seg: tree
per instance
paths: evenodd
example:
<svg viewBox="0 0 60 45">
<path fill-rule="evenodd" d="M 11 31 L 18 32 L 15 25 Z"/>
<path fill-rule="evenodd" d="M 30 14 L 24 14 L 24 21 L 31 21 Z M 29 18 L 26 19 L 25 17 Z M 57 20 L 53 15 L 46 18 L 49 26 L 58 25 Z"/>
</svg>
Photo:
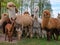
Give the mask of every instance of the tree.
<svg viewBox="0 0 60 45">
<path fill-rule="evenodd" d="M 7 11 L 6 7 L 8 2 L 12 2 L 15 3 L 15 4 L 18 9 L 21 5 L 22 7 L 21 0 L 3 0 L 1 3 L 1 7 L 0 10 L 1 8 L 1 13 L 3 13 L 7 12 Z"/>
<path fill-rule="evenodd" d="M 0 0 L 0 19 L 1 17 L 1 2 L 4 0 Z"/>
<path fill-rule="evenodd" d="M 39 16 L 41 16 L 44 9 L 45 10 L 46 9 L 52 12 L 51 3 L 50 5 L 50 0 L 39 0 L 38 7 L 39 5 Z"/>
<path fill-rule="evenodd" d="M 34 0 L 31 0 L 31 6 L 30 4 L 31 10 L 31 14 L 33 14 L 34 4 Z"/>
</svg>

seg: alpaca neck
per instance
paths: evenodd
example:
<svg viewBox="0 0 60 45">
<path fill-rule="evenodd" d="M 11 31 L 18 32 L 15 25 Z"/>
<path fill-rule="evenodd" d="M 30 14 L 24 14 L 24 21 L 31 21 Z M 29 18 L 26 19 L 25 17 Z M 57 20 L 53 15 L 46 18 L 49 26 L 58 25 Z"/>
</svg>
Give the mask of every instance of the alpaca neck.
<svg viewBox="0 0 60 45">
<path fill-rule="evenodd" d="M 15 18 L 16 13 L 15 12 L 15 8 L 11 8 L 13 9 L 8 9 L 9 17 L 9 18 L 13 17 L 11 18 Z"/>
<path fill-rule="evenodd" d="M 13 32 L 14 28 L 14 23 L 12 23 L 10 32 Z"/>
<path fill-rule="evenodd" d="M 14 27 L 14 23 L 12 23 L 12 27 Z"/>
<path fill-rule="evenodd" d="M 49 25 L 48 24 L 50 18 L 44 18 L 42 19 L 43 21 L 43 28 L 45 28 Z"/>
</svg>

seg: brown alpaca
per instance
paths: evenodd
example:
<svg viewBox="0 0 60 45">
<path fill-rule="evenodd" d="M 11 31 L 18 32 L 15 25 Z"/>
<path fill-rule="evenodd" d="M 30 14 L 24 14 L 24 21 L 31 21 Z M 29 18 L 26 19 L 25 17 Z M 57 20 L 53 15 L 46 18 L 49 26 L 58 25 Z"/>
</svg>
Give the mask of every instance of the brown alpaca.
<svg viewBox="0 0 60 45">
<path fill-rule="evenodd" d="M 47 32 L 47 40 L 50 40 L 51 34 L 51 33 L 55 34 L 52 32 L 55 32 L 54 28 L 55 30 L 57 25 L 57 20 L 54 18 L 49 17 L 51 16 L 49 11 L 48 10 L 44 10 L 43 12 L 42 19 L 42 24 L 41 25 L 43 30 L 44 28 Z"/>
<path fill-rule="evenodd" d="M 7 36 L 8 38 L 9 43 L 11 40 L 12 42 L 12 36 L 14 28 L 15 22 L 16 19 L 12 19 L 11 25 L 10 23 L 6 24 L 5 29 L 5 41 Z"/>
<path fill-rule="evenodd" d="M 56 35 L 56 39 L 57 41 L 60 33 L 60 18 L 55 19 L 57 20 L 57 24 L 56 22 L 57 25 L 56 29 L 57 27 Z"/>
</svg>

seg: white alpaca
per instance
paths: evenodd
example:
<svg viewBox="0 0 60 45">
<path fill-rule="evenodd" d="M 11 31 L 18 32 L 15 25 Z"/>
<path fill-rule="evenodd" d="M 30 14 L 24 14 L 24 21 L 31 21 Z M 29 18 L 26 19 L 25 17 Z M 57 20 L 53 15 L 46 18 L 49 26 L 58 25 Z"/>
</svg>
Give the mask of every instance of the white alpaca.
<svg viewBox="0 0 60 45">
<path fill-rule="evenodd" d="M 47 37 L 46 32 L 45 30 L 41 30 L 40 31 L 40 36 L 43 38 Z M 40 18 L 38 18 L 38 22 L 41 24 L 42 23 L 42 19 Z M 41 25 L 40 24 L 40 29 L 41 29 Z"/>
</svg>

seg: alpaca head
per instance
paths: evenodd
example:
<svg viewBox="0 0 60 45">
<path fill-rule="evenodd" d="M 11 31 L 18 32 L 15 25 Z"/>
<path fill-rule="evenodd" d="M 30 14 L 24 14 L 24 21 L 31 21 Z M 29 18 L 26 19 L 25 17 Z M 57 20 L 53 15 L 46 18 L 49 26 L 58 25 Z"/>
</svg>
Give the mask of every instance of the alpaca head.
<svg viewBox="0 0 60 45">
<path fill-rule="evenodd" d="M 58 17 L 56 17 L 60 19 L 60 14 L 58 12 Z"/>
<path fill-rule="evenodd" d="M 12 2 L 8 2 L 7 5 L 7 9 L 12 9 L 10 8 L 16 7 L 14 3 Z"/>
<path fill-rule="evenodd" d="M 24 14 L 28 14 L 29 16 L 29 12 L 27 11 L 25 11 Z"/>
<path fill-rule="evenodd" d="M 34 15 L 34 14 L 32 14 L 31 16 L 33 19 Z"/>
<path fill-rule="evenodd" d="M 33 18 L 36 20 L 38 20 L 38 17 L 36 16 Z"/>
<path fill-rule="evenodd" d="M 24 14 L 26 16 L 30 15 L 28 11 L 25 11 Z"/>
<path fill-rule="evenodd" d="M 2 20 L 3 18 L 3 20 L 9 17 L 10 16 L 6 13 L 3 13 L 1 17 Z"/>
<path fill-rule="evenodd" d="M 15 18 L 16 14 L 18 11 L 14 3 L 12 2 L 8 2 L 7 5 L 9 17 L 9 18 L 13 17 L 11 18 Z"/>
<path fill-rule="evenodd" d="M 9 15 L 7 13 L 3 13 L 1 16 L 1 21 L 3 25 L 3 22 L 7 20 L 8 17 L 9 19 Z"/>
<path fill-rule="evenodd" d="M 44 10 L 43 13 L 43 17 L 46 18 L 50 18 L 51 15 L 50 14 L 49 10 Z"/>
<path fill-rule="evenodd" d="M 48 10 L 44 10 L 43 12 L 42 19 L 42 26 L 41 24 L 42 28 L 45 28 L 48 24 L 50 17 L 50 12 Z"/>
<path fill-rule="evenodd" d="M 12 2 L 8 2 L 7 5 L 7 9 L 11 10 L 15 10 L 15 13 L 19 12 L 18 11 L 15 4 Z"/>
</svg>

